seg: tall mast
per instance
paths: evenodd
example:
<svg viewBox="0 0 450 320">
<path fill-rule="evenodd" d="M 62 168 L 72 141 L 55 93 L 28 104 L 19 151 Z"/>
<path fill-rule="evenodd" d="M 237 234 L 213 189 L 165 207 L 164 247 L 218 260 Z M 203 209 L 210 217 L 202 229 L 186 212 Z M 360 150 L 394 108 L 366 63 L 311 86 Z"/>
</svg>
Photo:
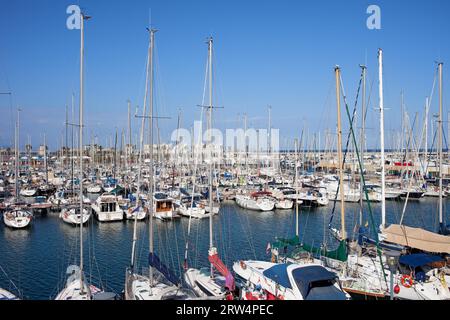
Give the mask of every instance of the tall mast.
<svg viewBox="0 0 450 320">
<path fill-rule="evenodd" d="M 403 168 L 403 158 L 404 140 L 405 127 L 404 118 L 404 98 L 403 89 L 401 92 L 401 151 L 400 149 L 401 154 L 402 166 Z"/>
<path fill-rule="evenodd" d="M 149 197 L 149 217 L 150 221 L 149 224 L 149 251 L 151 255 L 154 251 L 153 236 L 153 183 L 154 185 L 153 176 L 153 167 L 154 163 L 153 158 L 153 77 L 154 73 L 153 66 L 154 37 L 156 29 L 151 29 L 150 32 L 150 77 L 149 75 L 150 85 L 149 104 L 150 108 L 149 113 L 150 116 L 149 121 L 149 138 L 150 158 Z M 149 270 L 150 287 L 154 286 L 153 285 L 153 269 L 150 265 Z"/>
<path fill-rule="evenodd" d="M 425 164 L 426 168 L 428 168 L 428 122 L 429 104 L 429 100 L 427 96 L 426 100 L 425 109 Z M 427 172 L 424 173 L 427 174 Z M 429 170 L 425 170 L 427 171 Z"/>
<path fill-rule="evenodd" d="M 148 89 L 149 75 L 150 62 L 151 50 L 151 37 L 150 39 L 148 49 L 146 69 L 145 94 L 144 93 L 143 109 L 141 119 L 141 125 L 139 142 L 138 165 L 137 193 L 136 205 L 139 206 L 140 204 L 141 180 L 142 160 L 144 137 L 145 125 L 147 102 Z M 134 271 L 135 257 L 135 253 L 137 238 L 137 212 L 134 217 L 133 238 L 132 245 L 131 266 L 131 270 Z M 131 131 L 129 137 L 131 142 Z M 129 128 L 130 126 L 131 119 L 129 120 Z M 128 104 L 129 110 L 130 112 L 130 104 Z"/>
<path fill-rule="evenodd" d="M 47 157 L 47 148 L 46 139 L 46 135 L 44 132 L 44 164 L 46 176 L 46 184 L 48 184 L 48 174 Z"/>
<path fill-rule="evenodd" d="M 381 47 L 378 52 L 379 68 L 379 92 L 380 114 L 380 135 L 381 169 L 381 213 L 382 215 L 381 228 L 385 227 L 386 223 L 385 214 L 386 216 L 385 207 L 385 167 L 384 132 L 384 110 L 383 87 L 383 53 Z M 402 108 L 403 106 L 403 92 L 402 94 Z"/>
<path fill-rule="evenodd" d="M 442 70 L 443 64 L 442 62 L 438 64 L 439 74 L 439 112 L 438 129 L 439 159 L 439 220 L 441 232 L 445 231 L 444 228 L 443 217 L 443 213 L 442 184 L 442 175 L 443 177 L 442 168 L 442 135 L 443 127 L 442 122 L 443 104 L 442 106 L 443 100 L 442 85 L 443 77 Z"/>
<path fill-rule="evenodd" d="M 129 143 L 128 147 L 126 147 L 126 154 L 128 162 L 128 169 L 131 169 L 131 152 L 129 151 L 133 150 L 131 148 L 131 138 L 132 140 L 131 133 L 131 107 L 130 100 L 127 101 L 128 107 L 128 139 L 129 139 L 128 143 Z"/>
<path fill-rule="evenodd" d="M 212 135 L 211 131 L 212 129 L 212 118 L 213 98 L 212 93 L 213 95 L 212 84 L 212 62 L 213 38 L 209 36 L 208 41 L 208 45 L 209 67 L 209 98 L 208 129 L 209 154 L 210 157 L 209 170 L 209 206 L 210 210 L 209 229 L 209 245 L 210 251 L 213 247 L 213 226 L 212 222 L 213 210 L 213 200 L 212 189 L 213 191 L 212 185 L 213 181 L 212 168 L 212 143 L 211 145 Z M 213 266 L 211 263 L 210 267 L 210 271 L 211 279 L 213 276 Z"/>
<path fill-rule="evenodd" d="M 364 159 L 365 137 L 365 111 L 366 105 L 365 107 L 366 99 L 366 69 L 367 69 L 365 65 L 361 65 L 362 72 L 363 76 L 363 84 L 362 101 L 361 124 L 360 150 L 361 166 L 361 175 L 365 174 L 364 173 Z M 360 209 L 359 224 L 362 225 L 362 220 L 363 200 L 363 191 L 364 193 L 362 180 L 361 178 L 360 183 Z"/>
<path fill-rule="evenodd" d="M 84 93 L 83 81 L 84 53 L 84 19 L 88 20 L 90 17 L 86 16 L 82 13 L 80 14 L 81 20 L 81 34 L 80 57 L 80 99 L 79 122 L 79 150 L 80 164 L 79 181 L 80 189 L 79 193 L 80 215 L 80 274 L 80 289 L 81 294 L 85 294 L 84 290 L 83 279 L 83 218 L 83 115 Z"/>
<path fill-rule="evenodd" d="M 68 107 L 66 104 L 66 115 L 65 132 L 65 136 L 66 134 L 65 141 L 65 157 L 66 163 L 67 165 L 68 155 L 68 127 L 69 123 L 68 114 Z M 66 169 L 65 165 L 63 165 L 64 169 Z"/>
<path fill-rule="evenodd" d="M 339 181 L 339 185 L 341 201 L 341 240 L 346 240 L 345 221 L 345 207 L 344 202 L 345 198 L 344 185 L 343 175 L 344 171 L 342 158 L 342 132 L 341 125 L 340 90 L 340 68 L 335 66 L 336 88 L 337 110 L 338 134 L 338 151 Z"/>
<path fill-rule="evenodd" d="M 20 113 L 21 109 L 19 107 L 17 110 L 17 115 L 15 133 L 15 201 L 17 204 L 19 197 L 19 167 L 20 161 L 19 156 L 20 158 L 19 145 L 19 138 L 20 118 Z"/>
<path fill-rule="evenodd" d="M 296 199 L 295 203 L 296 207 L 296 227 L 295 225 L 296 236 L 299 237 L 299 229 L 298 203 L 298 158 L 298 139 L 296 139 L 294 140 L 295 148 L 295 181 L 294 185 L 296 192 Z"/>
</svg>

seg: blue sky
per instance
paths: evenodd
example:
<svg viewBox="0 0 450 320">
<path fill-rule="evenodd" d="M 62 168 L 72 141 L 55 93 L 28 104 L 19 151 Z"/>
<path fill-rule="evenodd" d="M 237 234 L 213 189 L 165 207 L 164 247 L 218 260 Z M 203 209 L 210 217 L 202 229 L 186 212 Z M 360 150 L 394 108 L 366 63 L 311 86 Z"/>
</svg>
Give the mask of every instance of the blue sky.
<svg viewBox="0 0 450 320">
<path fill-rule="evenodd" d="M 450 28 L 450 3 L 445 0 L 423 1 L 252 1 L 224 1 L 208 0 L 185 1 L 27 0 L 8 1 L 0 0 L 0 91 L 12 91 L 12 96 L 0 96 L 0 146 L 10 146 L 13 134 L 13 110 L 18 106 L 22 107 L 21 146 L 30 134 L 34 146 L 42 142 L 44 132 L 52 148 L 60 145 L 64 130 L 65 106 L 70 104 L 72 91 L 78 102 L 79 82 L 79 31 L 66 29 L 66 8 L 71 4 L 80 5 L 93 19 L 87 22 L 85 40 L 85 90 L 86 142 L 97 135 L 99 143 L 105 144 L 115 131 L 126 127 L 128 98 L 134 107 L 143 103 L 144 77 L 148 35 L 145 29 L 149 24 L 150 12 L 152 24 L 159 30 L 156 35 L 156 110 L 158 115 L 173 117 L 160 123 L 162 141 L 167 141 L 176 124 L 178 108 L 182 109 L 182 125 L 188 129 L 201 116 L 197 105 L 201 103 L 207 50 L 205 39 L 210 35 L 214 36 L 215 90 L 215 104 L 224 107 L 215 113 L 215 126 L 219 128 L 242 126 L 242 113 L 248 113 L 249 126 L 266 129 L 268 120 L 267 106 L 272 105 L 272 126 L 280 129 L 283 145 L 292 144 L 292 139 L 299 136 L 303 127 L 310 135 L 320 132 L 323 147 L 325 130 L 334 131 L 336 126 L 333 67 L 340 64 L 349 104 L 353 106 L 360 74 L 359 63 L 368 66 L 368 92 L 371 96 L 371 108 L 368 114 L 368 146 L 375 147 L 378 143 L 378 113 L 372 109 L 378 104 L 377 77 L 377 48 L 384 48 L 384 66 L 387 145 L 392 147 L 394 133 L 400 126 L 400 91 L 404 90 L 406 108 L 412 120 L 416 112 L 423 112 L 425 97 L 430 94 L 437 60 L 443 61 L 445 80 L 450 60 L 450 45 L 448 39 Z M 367 8 L 372 3 L 381 7 L 381 30 L 370 30 L 366 28 Z M 449 88 L 444 80 L 444 111 L 447 115 Z M 438 112 L 437 98 L 435 94 L 431 113 Z"/>
</svg>

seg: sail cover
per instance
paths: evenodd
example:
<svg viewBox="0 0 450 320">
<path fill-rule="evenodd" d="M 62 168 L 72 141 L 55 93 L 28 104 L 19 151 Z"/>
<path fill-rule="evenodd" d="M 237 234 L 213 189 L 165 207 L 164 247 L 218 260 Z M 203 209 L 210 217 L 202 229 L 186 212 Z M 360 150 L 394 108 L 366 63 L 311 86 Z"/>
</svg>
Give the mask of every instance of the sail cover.
<svg viewBox="0 0 450 320">
<path fill-rule="evenodd" d="M 450 237 L 441 235 L 419 228 L 397 225 L 391 225 L 383 230 L 382 234 L 386 237 L 386 241 L 389 242 L 394 243 L 429 252 L 438 253 L 446 253 L 450 254 Z"/>
<path fill-rule="evenodd" d="M 171 270 L 165 265 L 161 262 L 158 256 L 154 253 L 149 253 L 149 264 L 150 266 L 155 268 L 159 271 L 165 276 L 167 280 L 171 282 L 172 284 L 177 285 L 179 284 L 179 279 L 172 270 Z"/>
</svg>

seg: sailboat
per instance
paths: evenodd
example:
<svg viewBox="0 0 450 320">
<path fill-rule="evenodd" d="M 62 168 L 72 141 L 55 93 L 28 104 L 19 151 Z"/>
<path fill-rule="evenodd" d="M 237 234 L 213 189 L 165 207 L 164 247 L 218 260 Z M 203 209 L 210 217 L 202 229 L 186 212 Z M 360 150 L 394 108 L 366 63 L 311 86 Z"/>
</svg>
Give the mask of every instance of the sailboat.
<svg viewBox="0 0 450 320">
<path fill-rule="evenodd" d="M 166 266 L 160 261 L 159 257 L 155 254 L 153 244 L 153 213 L 154 209 L 153 202 L 153 180 L 154 176 L 153 169 L 153 99 L 153 60 L 154 38 L 156 30 L 152 28 L 149 30 L 150 36 L 146 73 L 146 86 L 144 98 L 143 111 L 141 123 L 140 141 L 139 148 L 139 163 L 142 162 L 143 139 L 145 126 L 145 119 L 149 118 L 149 130 L 150 134 L 149 141 L 150 148 L 149 179 L 149 200 L 147 205 L 149 212 L 149 256 L 148 260 L 149 266 L 149 271 L 148 275 L 141 275 L 136 272 L 136 253 L 137 231 L 137 214 L 134 218 L 133 240 L 132 244 L 131 265 L 126 270 L 124 296 L 126 300 L 186 300 L 194 296 L 192 292 L 188 291 L 181 287 L 178 277 Z M 150 88 L 149 101 L 150 109 L 149 116 L 146 115 L 147 98 L 149 83 L 150 79 Z M 138 187 L 138 194 L 137 201 L 139 201 L 140 184 Z M 138 177 L 141 175 L 139 171 Z"/>
<path fill-rule="evenodd" d="M 81 224 L 80 226 L 80 262 L 79 266 L 75 265 L 72 265 L 68 267 L 66 272 L 68 276 L 64 289 L 56 296 L 55 300 L 92 300 L 92 295 L 91 288 L 87 282 L 83 270 L 83 229 Z M 84 52 L 84 21 L 89 19 L 91 17 L 83 15 L 85 14 L 80 12 L 81 32 L 80 57 L 81 55 L 80 64 L 80 103 L 79 130 L 80 166 L 79 175 L 80 173 L 79 200 L 79 206 L 80 222 L 84 221 L 84 217 L 83 186 L 83 152 L 82 154 L 83 146 L 83 105 L 84 101 L 83 88 L 83 74 Z"/>
<path fill-rule="evenodd" d="M 20 108 L 17 111 L 17 119 L 15 129 L 15 198 L 14 204 L 10 205 L 3 214 L 3 220 L 6 226 L 15 229 L 22 229 L 28 227 L 32 221 L 33 215 L 25 206 L 19 203 L 19 197 L 20 191 L 19 182 L 20 184 L 19 175 L 19 163 L 20 159 L 19 150 L 19 130 L 20 126 L 19 117 Z"/>
<path fill-rule="evenodd" d="M 302 261 L 286 261 L 282 263 L 250 260 L 234 262 L 233 269 L 235 272 L 245 283 L 241 290 L 240 298 L 246 300 L 349 300 L 350 296 L 343 291 L 337 274 L 326 269 L 319 260 L 310 259 Z M 292 242 L 298 243 L 299 236 L 298 213 L 298 209 L 299 203 L 296 203 L 296 224 L 295 228 L 296 232 L 296 236 Z M 295 169 L 295 185 L 298 181 L 298 170 L 297 141 L 295 141 L 296 160 Z M 277 252 L 276 247 L 271 252 Z"/>
<path fill-rule="evenodd" d="M 184 279 L 187 285 L 200 297 L 206 298 L 207 297 L 232 298 L 232 293 L 235 289 L 234 277 L 221 260 L 218 254 L 217 248 L 213 244 L 213 214 L 209 214 L 209 244 L 208 259 L 211 264 L 209 268 L 207 267 L 199 269 L 195 268 L 187 268 L 187 259 L 185 256 L 185 268 Z M 213 40 L 210 36 L 207 41 L 208 47 L 209 87 L 209 105 L 205 107 L 208 109 L 208 128 L 212 130 L 212 120 L 213 98 L 212 94 L 213 90 L 212 83 L 212 60 Z M 209 148 L 210 153 L 209 170 L 209 207 L 213 208 L 213 191 L 212 193 L 213 176 L 212 169 L 213 165 L 211 148 Z M 219 271 L 221 275 L 217 275 L 213 272 L 215 267 Z M 211 130 L 208 130 L 209 134 L 209 142 L 211 142 Z"/>
<path fill-rule="evenodd" d="M 393 297 L 397 299 L 420 300 L 445 300 L 450 299 L 450 292 L 448 286 L 441 280 L 440 271 L 436 268 L 430 267 L 430 263 L 440 261 L 434 257 L 420 257 L 412 255 L 402 255 L 399 260 L 398 271 L 393 275 L 395 283 L 401 283 L 403 287 L 397 286 L 393 293 Z M 384 132 L 383 81 L 383 52 L 380 48 L 378 52 L 379 72 L 380 127 L 381 179 L 381 203 L 382 219 L 379 238 L 390 244 L 399 246 L 399 250 L 406 246 L 418 249 L 428 248 L 430 252 L 450 252 L 450 237 L 446 238 L 447 244 L 441 244 L 445 237 L 421 229 L 411 228 L 406 226 L 393 224 L 386 228 L 385 189 Z M 347 275 L 356 279 L 346 281 L 347 291 L 365 295 L 381 296 L 390 294 L 390 289 L 387 283 L 386 279 L 390 272 L 385 258 L 380 253 L 374 256 L 369 253 L 365 255 L 355 254 L 348 255 L 347 268 Z M 421 270 L 415 280 L 410 274 L 404 274 L 408 268 L 413 276 L 416 270 Z M 390 250 L 396 249 L 391 246 Z"/>
</svg>

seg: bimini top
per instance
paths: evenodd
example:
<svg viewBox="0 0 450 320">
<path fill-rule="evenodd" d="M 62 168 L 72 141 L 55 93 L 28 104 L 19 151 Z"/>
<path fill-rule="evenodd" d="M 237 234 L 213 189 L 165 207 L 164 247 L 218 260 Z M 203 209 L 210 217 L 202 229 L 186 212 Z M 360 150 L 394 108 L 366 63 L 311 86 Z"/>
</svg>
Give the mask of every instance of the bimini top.
<svg viewBox="0 0 450 320">
<path fill-rule="evenodd" d="M 303 297 L 307 297 L 309 295 L 310 291 L 316 284 L 322 286 L 324 283 L 328 288 L 337 277 L 335 273 L 329 271 L 323 267 L 318 265 L 313 266 L 307 266 L 298 268 L 292 271 L 292 275 Z"/>
<path fill-rule="evenodd" d="M 393 243 L 418 249 L 429 252 L 440 253 L 446 253 L 450 254 L 450 237 L 442 235 L 419 228 L 415 228 L 402 225 L 391 225 L 383 230 L 383 234 L 386 238 L 387 242 Z"/>
<path fill-rule="evenodd" d="M 266 277 L 274 281 L 280 285 L 286 288 L 291 289 L 292 287 L 288 277 L 287 269 L 289 265 L 290 264 L 277 264 L 264 271 L 263 274 Z"/>
<path fill-rule="evenodd" d="M 400 263 L 414 268 L 426 265 L 435 262 L 443 261 L 444 259 L 439 256 L 422 253 L 417 253 L 419 254 L 413 254 L 401 256 L 399 260 Z"/>
</svg>

